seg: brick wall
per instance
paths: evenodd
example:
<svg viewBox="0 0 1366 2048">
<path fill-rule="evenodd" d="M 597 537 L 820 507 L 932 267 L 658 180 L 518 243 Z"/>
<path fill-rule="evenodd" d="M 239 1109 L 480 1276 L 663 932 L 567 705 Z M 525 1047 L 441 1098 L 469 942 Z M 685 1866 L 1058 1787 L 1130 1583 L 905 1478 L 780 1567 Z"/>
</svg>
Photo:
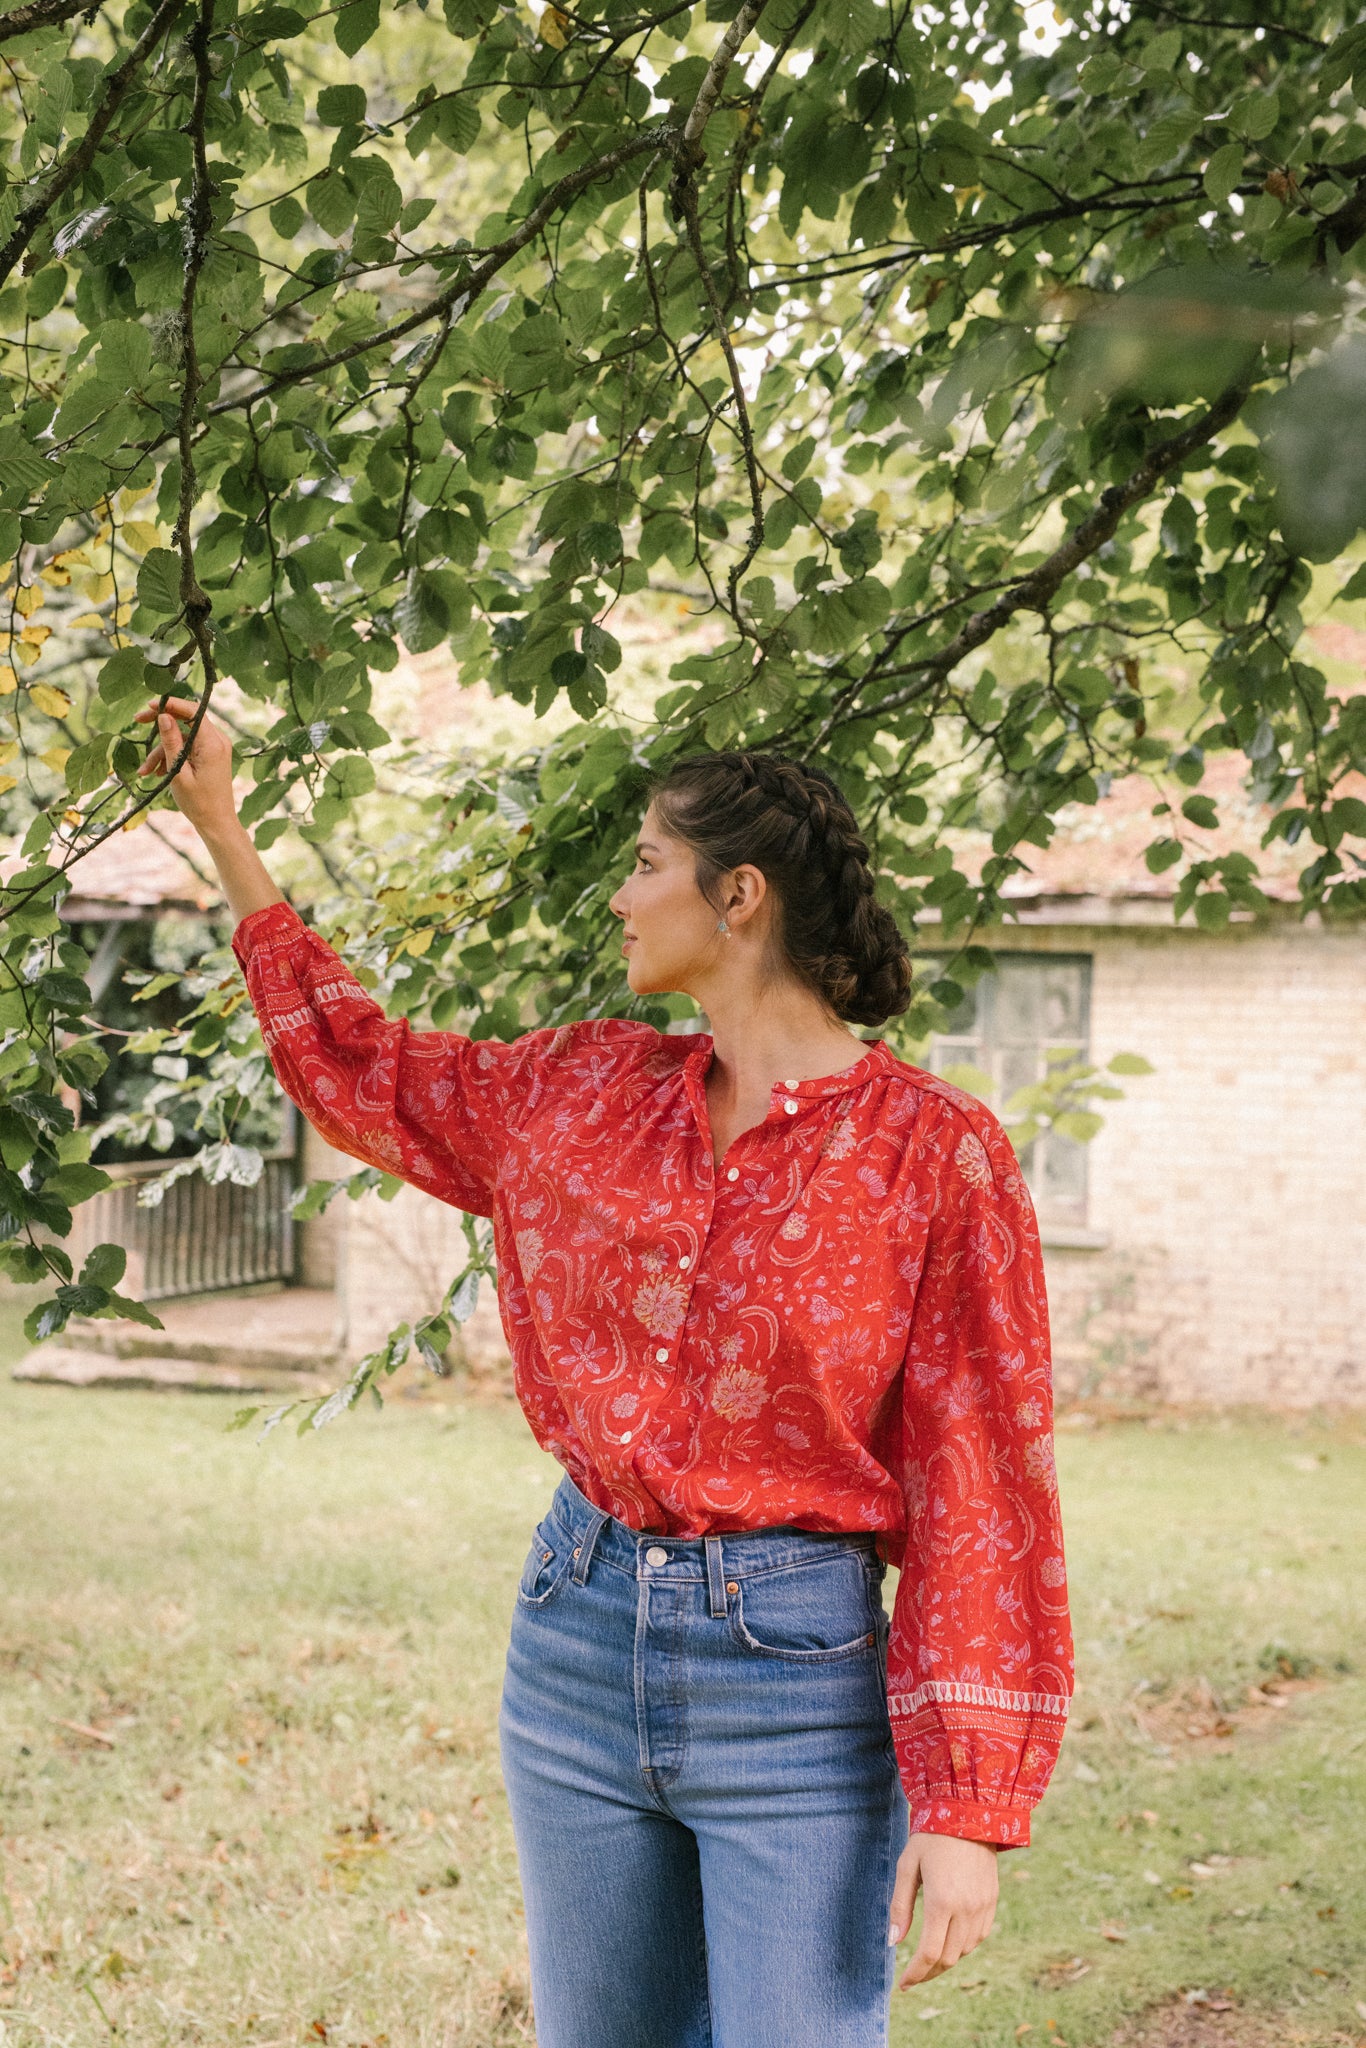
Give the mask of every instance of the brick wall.
<svg viewBox="0 0 1366 2048">
<path fill-rule="evenodd" d="M 1366 941 L 1361 930 L 1327 930 L 1287 920 L 1234 926 L 1217 937 L 1162 925 L 1011 929 L 1002 946 L 1092 954 L 1092 1057 L 1102 1063 L 1118 1050 L 1142 1052 L 1157 1072 L 1125 1083 L 1126 1101 L 1105 1106 L 1106 1126 L 1091 1148 L 1089 1224 L 1098 1248 L 1050 1246 L 1046 1254 L 1059 1390 L 1227 1404 L 1366 1403 Z"/>
</svg>

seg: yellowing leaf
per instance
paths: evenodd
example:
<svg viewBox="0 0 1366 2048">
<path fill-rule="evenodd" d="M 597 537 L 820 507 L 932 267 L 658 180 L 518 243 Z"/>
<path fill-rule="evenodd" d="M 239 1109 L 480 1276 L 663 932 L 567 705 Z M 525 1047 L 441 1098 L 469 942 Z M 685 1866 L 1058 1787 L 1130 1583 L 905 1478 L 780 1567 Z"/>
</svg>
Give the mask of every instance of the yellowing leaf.
<svg viewBox="0 0 1366 2048">
<path fill-rule="evenodd" d="M 41 572 L 41 578 L 44 583 L 53 588 L 65 588 L 71 581 L 69 570 L 54 563 L 48 563 Z"/>
<path fill-rule="evenodd" d="M 74 830 L 84 823 L 84 815 L 78 807 L 70 806 L 63 813 L 63 823 L 69 828 Z"/>
<path fill-rule="evenodd" d="M 31 585 L 20 588 L 13 599 L 14 607 L 23 617 L 27 618 L 40 609 L 44 600 L 42 591 L 35 586 Z"/>
<path fill-rule="evenodd" d="M 40 649 L 51 635 L 53 628 L 46 626 L 36 626 L 30 625 L 25 627 L 19 638 L 22 644 L 35 648 Z"/>
<path fill-rule="evenodd" d="M 570 19 L 557 6 L 551 5 L 546 7 L 540 19 L 539 34 L 542 40 L 558 50 L 566 47 L 572 25 Z"/>
<path fill-rule="evenodd" d="M 73 629 L 102 629 L 106 622 L 101 614 L 94 612 L 85 612 L 72 621 Z"/>
<path fill-rule="evenodd" d="M 435 927 L 426 927 L 409 934 L 403 942 L 402 950 L 414 957 L 421 957 L 429 951 L 436 934 Z"/>
<path fill-rule="evenodd" d="M 136 829 L 146 822 L 148 813 L 145 809 L 137 812 L 124 823 L 122 830 L 126 832 Z"/>
<path fill-rule="evenodd" d="M 45 765 L 59 773 L 63 772 L 72 751 L 69 747 L 53 746 L 43 751 L 41 758 Z"/>
<path fill-rule="evenodd" d="M 65 691 L 54 685 L 46 683 L 38 683 L 31 688 L 30 698 L 35 708 L 52 718 L 64 718 L 71 709 L 71 700 Z"/>
<path fill-rule="evenodd" d="M 14 693 L 17 688 L 17 678 L 13 668 L 8 665 L 0 665 L 0 696 L 6 696 Z"/>
<path fill-rule="evenodd" d="M 146 497 L 155 486 L 150 483 L 140 487 L 124 487 L 117 493 L 117 501 L 120 509 L 126 511 Z"/>
<path fill-rule="evenodd" d="M 5 793 L 17 786 L 18 777 L 8 774 L 0 774 L 0 794 Z"/>
<path fill-rule="evenodd" d="M 15 758 L 19 750 L 18 742 L 14 739 L 0 743 L 0 763 L 6 764 Z"/>
<path fill-rule="evenodd" d="M 124 522 L 121 537 L 132 550 L 141 555 L 162 544 L 159 526 L 151 521 L 136 519 Z"/>
<path fill-rule="evenodd" d="M 52 558 L 49 568 L 63 568 L 68 570 L 73 566 L 89 566 L 91 560 L 86 546 L 78 546 L 60 552 Z"/>
<path fill-rule="evenodd" d="M 99 603 L 113 593 L 116 582 L 111 574 L 92 571 L 77 571 L 73 576 L 73 580 L 83 596 L 91 603 Z"/>
<path fill-rule="evenodd" d="M 115 624 L 121 626 L 127 623 L 136 607 L 136 601 L 130 598 L 121 602 L 116 609 L 114 616 Z"/>
<path fill-rule="evenodd" d="M 14 660 L 24 666 L 30 666 L 40 659 L 40 645 L 26 644 L 27 634 L 12 644 L 11 652 Z"/>
</svg>

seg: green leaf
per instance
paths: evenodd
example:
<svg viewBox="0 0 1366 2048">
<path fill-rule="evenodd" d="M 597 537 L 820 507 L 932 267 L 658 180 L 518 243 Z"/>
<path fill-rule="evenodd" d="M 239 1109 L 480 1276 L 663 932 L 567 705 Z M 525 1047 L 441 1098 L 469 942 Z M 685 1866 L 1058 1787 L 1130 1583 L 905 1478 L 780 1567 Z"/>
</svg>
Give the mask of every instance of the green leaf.
<svg viewBox="0 0 1366 2048">
<path fill-rule="evenodd" d="M 152 365 L 152 342 L 146 328 L 128 321 L 114 321 L 103 327 L 100 333 L 100 361 L 102 369 L 107 368 L 125 389 L 139 389 L 147 380 Z"/>
<path fill-rule="evenodd" d="M 1218 828 L 1219 821 L 1216 807 L 1213 801 L 1207 796 L 1196 794 L 1185 799 L 1181 807 L 1183 816 L 1193 824 L 1203 829 L 1213 830 Z"/>
<path fill-rule="evenodd" d="M 350 4 L 342 7 L 336 19 L 334 33 L 337 44 L 347 56 L 352 56 L 374 36 L 379 24 L 379 0 L 350 0 Z"/>
<path fill-rule="evenodd" d="M 173 617 L 181 611 L 181 585 L 182 565 L 180 555 L 166 548 L 154 547 L 145 557 L 138 571 L 137 582 L 138 602 L 153 613 L 165 617 Z"/>
<path fill-rule="evenodd" d="M 1121 1052 L 1113 1056 L 1107 1063 L 1107 1071 L 1124 1076 L 1140 1076 L 1153 1073 L 1155 1069 L 1142 1055 Z"/>
<path fill-rule="evenodd" d="M 1229 124 L 1237 133 L 1252 141 L 1260 141 L 1269 136 L 1277 124 L 1280 113 L 1278 94 L 1274 91 L 1259 91 L 1244 96 L 1233 104 L 1228 117 Z"/>
<path fill-rule="evenodd" d="M 349 124 L 364 122 L 366 116 L 367 96 L 365 90 L 358 85 L 343 84 L 327 86 L 317 95 L 316 110 L 318 121 L 325 127 L 343 127 Z"/>
<path fill-rule="evenodd" d="M 1206 168 L 1203 180 L 1205 192 L 1215 206 L 1222 207 L 1227 204 L 1241 177 L 1245 159 L 1245 150 L 1240 142 L 1229 142 L 1215 151 Z"/>
<path fill-rule="evenodd" d="M 1103 1118 L 1094 1112 L 1078 1110 L 1066 1110 L 1053 1118 L 1052 1128 L 1058 1135 L 1084 1145 L 1091 1142 L 1103 1127 Z"/>
<path fill-rule="evenodd" d="M 1165 871 L 1179 862 L 1183 855 L 1183 848 L 1178 841 L 1168 838 L 1162 838 L 1151 843 L 1145 853 L 1145 864 L 1152 873 L 1157 874 Z"/>
<path fill-rule="evenodd" d="M 80 1283 L 108 1290 L 115 1289 L 123 1277 L 127 1266 L 127 1252 L 123 1247 L 113 1243 L 104 1243 L 96 1246 L 88 1255 L 81 1268 Z"/>
</svg>

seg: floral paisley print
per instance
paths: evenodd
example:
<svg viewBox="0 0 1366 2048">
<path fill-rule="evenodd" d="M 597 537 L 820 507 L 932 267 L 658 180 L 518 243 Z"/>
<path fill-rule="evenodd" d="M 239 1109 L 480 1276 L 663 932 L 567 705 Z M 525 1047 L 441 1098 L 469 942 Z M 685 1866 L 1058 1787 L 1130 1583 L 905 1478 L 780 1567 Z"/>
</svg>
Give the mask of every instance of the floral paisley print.
<svg viewBox="0 0 1366 2048">
<path fill-rule="evenodd" d="M 1072 1683 L 1072 1654 L 1051 1434 L 1051 1368 L 1041 1256 L 1032 1205 L 1007 1137 L 986 1107 L 872 1042 L 844 1073 L 774 1087 L 768 1114 L 714 1163 L 705 1089 L 712 1040 L 607 1017 L 532 1032 L 505 1044 L 391 1022 L 331 949 L 285 904 L 246 917 L 233 940 L 280 1083 L 330 1145 L 494 1222 L 500 1304 L 520 1400 L 535 1435 L 595 1505 L 640 1530 L 686 1537 L 776 1526 L 877 1533 L 886 1556 L 902 1565 L 888 1648 L 888 1707 L 913 1828 L 1021 1846 L 1056 1759 Z"/>
</svg>

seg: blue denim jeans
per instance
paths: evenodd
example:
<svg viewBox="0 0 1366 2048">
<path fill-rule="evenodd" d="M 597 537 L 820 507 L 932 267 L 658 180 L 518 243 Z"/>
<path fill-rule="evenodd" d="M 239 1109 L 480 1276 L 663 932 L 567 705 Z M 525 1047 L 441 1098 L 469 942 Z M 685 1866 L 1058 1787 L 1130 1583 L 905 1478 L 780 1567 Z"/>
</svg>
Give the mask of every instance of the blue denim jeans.
<svg viewBox="0 0 1366 2048">
<path fill-rule="evenodd" d="M 566 1477 L 535 1533 L 518 1592 L 499 1722 L 525 1902 L 538 2048 L 877 2048 L 886 2041 L 894 1953 L 886 1942 L 895 1865 L 907 1838 L 907 1811 L 896 1771 L 886 1704 L 882 1569 L 869 1538 L 780 1529 L 694 1540 L 649 1537 L 597 1511 Z"/>
</svg>

